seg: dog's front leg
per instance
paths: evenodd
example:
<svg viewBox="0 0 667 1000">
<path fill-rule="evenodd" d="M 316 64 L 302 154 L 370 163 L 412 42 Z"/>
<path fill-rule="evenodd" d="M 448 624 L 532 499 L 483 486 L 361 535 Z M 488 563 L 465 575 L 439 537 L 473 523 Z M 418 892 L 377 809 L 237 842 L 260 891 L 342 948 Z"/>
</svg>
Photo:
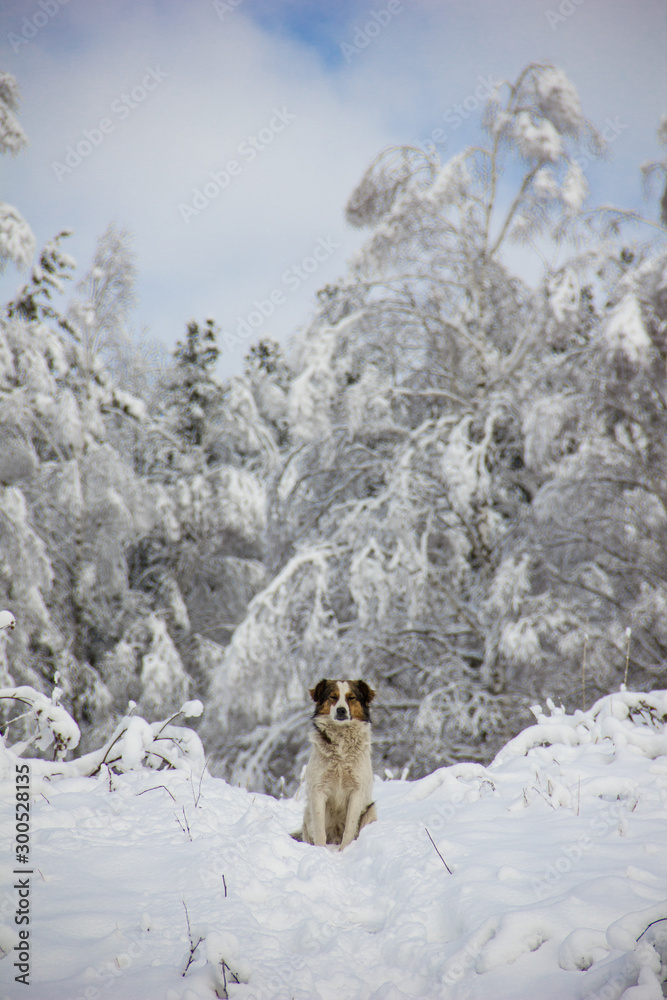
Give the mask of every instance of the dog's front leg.
<svg viewBox="0 0 667 1000">
<path fill-rule="evenodd" d="M 350 796 L 348 804 L 344 831 L 340 846 L 341 850 L 347 846 L 355 839 L 358 834 L 360 817 L 366 804 L 364 792 L 360 790 L 355 790 Z"/>
<path fill-rule="evenodd" d="M 313 795 L 311 806 L 311 812 L 313 827 L 313 844 L 319 846 L 326 846 L 326 832 L 325 825 L 326 803 L 326 795 L 319 791 Z"/>
</svg>

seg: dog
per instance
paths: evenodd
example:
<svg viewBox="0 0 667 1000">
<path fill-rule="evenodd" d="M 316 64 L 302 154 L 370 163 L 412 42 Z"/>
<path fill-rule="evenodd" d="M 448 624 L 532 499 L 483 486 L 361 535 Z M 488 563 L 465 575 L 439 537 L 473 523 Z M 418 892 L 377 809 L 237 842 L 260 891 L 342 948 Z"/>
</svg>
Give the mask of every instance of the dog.
<svg viewBox="0 0 667 1000">
<path fill-rule="evenodd" d="M 309 693 L 316 705 L 312 720 L 311 742 L 312 749 L 306 770 L 307 795 L 301 838 L 304 842 L 317 846 L 338 845 L 340 851 L 357 838 L 361 829 L 378 818 L 372 796 L 373 776 L 371 760 L 371 725 L 369 706 L 376 693 L 362 680 L 335 680 L 321 679 Z"/>
</svg>

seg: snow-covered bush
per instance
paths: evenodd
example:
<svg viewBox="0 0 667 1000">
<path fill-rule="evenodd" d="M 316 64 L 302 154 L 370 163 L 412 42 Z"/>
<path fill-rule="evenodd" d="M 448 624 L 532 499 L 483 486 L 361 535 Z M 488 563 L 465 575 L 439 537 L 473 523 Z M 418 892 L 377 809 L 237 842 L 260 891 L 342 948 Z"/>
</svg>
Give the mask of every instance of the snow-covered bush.
<svg viewBox="0 0 667 1000">
<path fill-rule="evenodd" d="M 667 755 L 667 691 L 636 692 L 627 690 L 621 685 L 621 690 L 604 696 L 598 700 L 586 711 L 576 711 L 569 715 L 563 707 L 556 707 L 551 699 L 547 699 L 548 716 L 538 704 L 530 708 L 537 721 L 507 743 L 495 758 L 497 764 L 514 757 L 527 754 L 531 747 L 561 745 L 569 747 L 607 741 L 616 749 L 636 748 L 637 752 L 649 759 Z"/>
<path fill-rule="evenodd" d="M 7 725 L 14 724 L 19 720 L 23 722 L 22 730 L 36 729 L 34 733 L 27 738 L 13 743 L 10 749 L 13 754 L 20 757 L 31 745 L 40 751 L 46 751 L 53 745 L 55 759 L 59 761 L 63 760 L 68 750 L 73 750 L 78 746 L 80 738 L 80 729 L 69 714 L 59 703 L 62 690 L 55 688 L 50 698 L 27 686 L 22 686 L 15 688 L 0 688 L 0 702 L 16 703 L 25 707 L 19 719 L 10 718 Z M 6 715 L 6 706 L 2 705 L 4 711 Z"/>
<path fill-rule="evenodd" d="M 79 746 L 80 730 L 73 718 L 59 702 L 63 691 L 55 687 L 50 698 L 28 686 L 0 689 L 0 709 L 4 718 L 4 734 L 0 739 L 0 766 L 3 779 L 14 774 L 14 762 L 31 750 L 31 766 L 34 773 L 52 778 L 67 776 L 88 776 L 96 774 L 103 768 L 119 772 L 142 769 L 183 768 L 202 772 L 205 766 L 204 750 L 198 736 L 192 730 L 171 724 L 179 716 L 190 718 L 199 716 L 204 708 L 199 700 L 185 702 L 175 714 L 166 720 L 150 723 L 132 713 L 135 706 L 131 702 L 130 713 L 122 718 L 109 739 L 98 749 L 67 761 L 66 755 Z M 8 744 L 8 733 L 13 733 L 20 722 L 22 733 L 30 734 Z M 53 746 L 53 762 L 33 755 L 36 750 L 43 754 Z M 17 707 L 21 707 L 21 715 L 13 714 Z"/>
</svg>

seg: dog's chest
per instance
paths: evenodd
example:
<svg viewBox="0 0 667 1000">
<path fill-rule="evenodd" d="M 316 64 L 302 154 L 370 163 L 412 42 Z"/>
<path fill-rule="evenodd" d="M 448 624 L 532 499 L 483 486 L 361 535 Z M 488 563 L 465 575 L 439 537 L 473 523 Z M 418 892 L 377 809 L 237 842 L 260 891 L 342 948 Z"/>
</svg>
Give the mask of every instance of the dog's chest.
<svg viewBox="0 0 667 1000">
<path fill-rule="evenodd" d="M 370 747 L 344 741 L 333 743 L 322 742 L 318 740 L 315 744 L 309 767 L 309 783 L 326 792 L 327 799 L 344 803 L 353 790 L 367 784 L 371 774 L 370 761 Z"/>
<path fill-rule="evenodd" d="M 316 769 L 320 786 L 326 788 L 330 798 L 343 798 L 349 795 L 350 791 L 359 784 L 359 770 L 358 763 L 349 760 L 329 759 L 325 758 Z"/>
</svg>

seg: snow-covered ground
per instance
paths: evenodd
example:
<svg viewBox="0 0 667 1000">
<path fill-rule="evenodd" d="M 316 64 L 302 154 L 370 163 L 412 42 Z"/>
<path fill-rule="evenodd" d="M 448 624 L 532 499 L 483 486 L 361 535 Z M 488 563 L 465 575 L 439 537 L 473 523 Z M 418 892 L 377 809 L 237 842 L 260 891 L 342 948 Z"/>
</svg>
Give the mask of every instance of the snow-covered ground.
<svg viewBox="0 0 667 1000">
<path fill-rule="evenodd" d="M 38 1000 L 193 1000 L 226 995 L 237 1000 L 395 1000 L 450 997 L 459 1000 L 617 1000 L 658 1000 L 667 963 L 667 691 L 642 696 L 621 691 L 570 717 L 554 709 L 509 744 L 489 767 L 465 763 L 441 769 L 419 781 L 376 780 L 379 821 L 342 853 L 294 842 L 289 832 L 299 827 L 303 801 L 273 799 L 184 771 L 140 771 L 43 781 L 33 776 L 30 989 L 15 981 L 9 954 L 0 963 L 0 997 Z M 0 945 L 11 944 L 16 894 L 13 858 L 3 854 Z M 2 841 L 14 838 L 14 773 L 2 784 Z M 191 945 L 200 940 L 185 974 Z"/>
</svg>

